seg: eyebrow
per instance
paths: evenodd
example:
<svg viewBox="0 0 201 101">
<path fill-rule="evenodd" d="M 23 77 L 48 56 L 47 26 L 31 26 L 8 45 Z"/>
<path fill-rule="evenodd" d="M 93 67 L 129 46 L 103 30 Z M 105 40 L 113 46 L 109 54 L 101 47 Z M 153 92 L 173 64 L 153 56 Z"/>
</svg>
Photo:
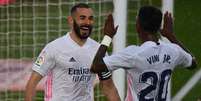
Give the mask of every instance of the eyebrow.
<svg viewBox="0 0 201 101">
<path fill-rule="evenodd" d="M 85 15 L 81 15 L 78 17 L 87 17 Z"/>
<path fill-rule="evenodd" d="M 94 16 L 89 16 L 89 18 L 94 18 Z"/>
<path fill-rule="evenodd" d="M 79 16 L 82 17 L 86 17 L 88 16 L 82 15 Z M 89 18 L 94 18 L 93 14 L 92 16 L 89 16 Z"/>
</svg>

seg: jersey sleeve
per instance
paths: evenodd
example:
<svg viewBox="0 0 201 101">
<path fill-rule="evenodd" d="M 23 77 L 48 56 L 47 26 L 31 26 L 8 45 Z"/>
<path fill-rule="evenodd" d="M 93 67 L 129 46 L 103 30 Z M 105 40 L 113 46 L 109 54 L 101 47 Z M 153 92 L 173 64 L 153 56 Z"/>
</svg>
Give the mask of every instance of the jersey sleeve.
<svg viewBox="0 0 201 101">
<path fill-rule="evenodd" d="M 54 53 L 48 45 L 41 51 L 41 52 L 37 58 L 34 64 L 33 65 L 32 70 L 36 71 L 38 73 L 43 76 L 47 75 L 48 71 L 53 68 L 55 64 Z"/>
<path fill-rule="evenodd" d="M 103 58 L 104 62 L 109 70 L 111 71 L 115 70 L 119 68 L 123 68 L 127 69 L 132 68 L 135 66 L 135 58 L 136 60 L 135 56 L 135 52 L 136 48 L 135 50 L 136 47 L 132 46 L 134 47 L 128 47 L 116 53 L 111 55 L 112 56 L 107 56 Z"/>
<path fill-rule="evenodd" d="M 183 67 L 188 67 L 192 65 L 192 56 L 181 48 L 182 47 L 177 46 L 178 52 L 178 57 L 176 61 L 176 63 L 179 63 L 177 64 Z"/>
</svg>

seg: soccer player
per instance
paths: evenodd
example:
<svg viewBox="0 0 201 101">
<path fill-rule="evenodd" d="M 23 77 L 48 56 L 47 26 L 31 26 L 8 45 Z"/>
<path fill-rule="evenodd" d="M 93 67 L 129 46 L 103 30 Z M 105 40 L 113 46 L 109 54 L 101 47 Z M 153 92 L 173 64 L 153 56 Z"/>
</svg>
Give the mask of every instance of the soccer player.
<svg viewBox="0 0 201 101">
<path fill-rule="evenodd" d="M 162 12 L 158 9 L 152 6 L 145 6 L 140 8 L 136 20 L 136 27 L 138 34 L 138 36 L 141 42 L 140 46 L 134 45 L 129 46 L 126 48 L 115 53 L 110 56 L 103 57 L 112 39 L 116 32 L 116 28 L 114 25 L 112 15 L 109 17 L 105 25 L 105 35 L 97 52 L 92 65 L 91 70 L 93 72 L 98 73 L 105 70 L 113 71 L 119 68 L 122 68 L 126 70 L 127 78 L 127 94 L 126 101 L 166 101 L 167 99 L 168 87 L 168 83 L 171 77 L 172 72 L 176 66 L 180 65 L 180 67 L 187 67 L 187 69 L 191 69 L 196 67 L 196 63 L 195 59 L 189 51 L 178 41 L 173 33 L 173 25 L 172 18 L 170 13 L 166 12 L 164 16 L 164 23 L 162 31 L 161 29 L 161 34 L 169 39 L 172 42 L 170 43 L 159 42 L 159 35 L 158 33 L 160 29 L 162 18 Z"/>
<path fill-rule="evenodd" d="M 43 77 L 47 75 L 46 87 L 45 92 L 45 101 L 94 101 L 94 87 L 93 83 L 96 77 L 96 74 L 90 72 L 90 69 L 94 56 L 100 45 L 100 44 L 90 38 L 89 37 L 92 31 L 94 21 L 93 10 L 86 4 L 81 3 L 72 7 L 70 16 L 68 16 L 68 22 L 72 30 L 65 35 L 47 44 L 40 54 L 36 61 L 32 67 L 33 71 L 29 80 L 26 87 L 25 101 L 33 101 L 35 94 L 35 89 L 38 83 Z M 100 84 L 103 90 L 103 92 L 110 101 L 119 101 L 120 99 L 117 91 L 115 87 L 111 78 L 111 74 L 109 71 L 105 71 L 98 75 L 100 80 Z"/>
</svg>

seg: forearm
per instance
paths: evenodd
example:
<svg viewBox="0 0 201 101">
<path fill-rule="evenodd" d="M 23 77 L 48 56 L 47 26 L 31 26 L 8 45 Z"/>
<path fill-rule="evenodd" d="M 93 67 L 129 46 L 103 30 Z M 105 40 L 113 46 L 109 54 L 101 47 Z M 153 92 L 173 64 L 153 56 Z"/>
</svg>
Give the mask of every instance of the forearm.
<svg viewBox="0 0 201 101">
<path fill-rule="evenodd" d="M 42 78 L 43 77 L 39 74 L 37 72 L 33 71 L 29 80 L 26 86 L 25 93 L 25 101 L 34 101 L 35 91 L 37 85 Z"/>
<path fill-rule="evenodd" d="M 185 48 L 183 44 L 178 40 L 177 39 L 175 35 L 174 35 L 170 37 L 168 37 L 168 39 L 169 41 L 178 45 L 187 52 L 192 55 L 190 51 L 186 48 Z"/>
<path fill-rule="evenodd" d="M 35 95 L 35 93 L 36 83 L 35 85 L 32 79 L 30 79 L 26 86 L 25 95 L 25 101 L 35 101 L 33 99 Z"/>
<path fill-rule="evenodd" d="M 118 27 L 117 25 L 115 28 L 114 23 L 114 22 L 112 14 L 109 14 L 105 23 L 104 29 L 104 33 L 105 35 L 101 43 L 101 45 L 98 50 L 94 59 L 91 67 L 91 71 L 95 73 L 99 73 L 105 71 L 107 68 L 103 60 L 103 58 L 105 55 L 107 49 L 112 41 L 113 36 L 116 34 Z"/>
<path fill-rule="evenodd" d="M 95 73 L 99 73 L 105 71 L 106 68 L 107 70 L 107 68 L 103 60 L 103 58 L 105 55 L 107 50 L 107 46 L 103 45 L 100 45 L 100 46 L 95 56 L 91 67 L 91 71 Z"/>
<path fill-rule="evenodd" d="M 35 88 L 31 87 L 27 87 L 25 93 L 25 101 L 33 101 L 33 99 L 35 95 Z"/>
<path fill-rule="evenodd" d="M 117 90 L 112 80 L 113 79 L 110 79 L 106 80 L 102 80 L 100 83 L 101 88 L 103 93 L 107 98 L 108 101 L 120 101 L 120 98 Z"/>
</svg>

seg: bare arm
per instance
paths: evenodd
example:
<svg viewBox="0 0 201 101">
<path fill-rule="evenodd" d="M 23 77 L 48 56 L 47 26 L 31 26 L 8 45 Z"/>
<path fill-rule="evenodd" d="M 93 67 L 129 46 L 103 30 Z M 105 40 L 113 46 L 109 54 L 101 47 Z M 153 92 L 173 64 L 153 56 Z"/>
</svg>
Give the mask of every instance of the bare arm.
<svg viewBox="0 0 201 101">
<path fill-rule="evenodd" d="M 106 71 L 104 70 L 108 68 L 107 67 L 104 62 L 103 59 L 103 58 L 105 55 L 107 48 L 107 46 L 103 45 L 102 44 L 99 48 L 93 61 L 93 63 L 91 67 L 91 71 L 95 73 L 100 73 L 104 71 Z"/>
<path fill-rule="evenodd" d="M 101 44 L 101 45 L 98 50 L 96 54 L 92 64 L 91 71 L 95 73 L 99 73 L 105 71 L 107 68 L 103 60 L 103 56 L 104 57 L 108 47 L 105 45 Z M 114 27 L 114 23 L 113 16 L 110 14 L 107 19 L 105 23 L 104 30 L 104 34 L 110 37 L 110 38 L 114 38 L 112 37 L 116 34 L 118 27 L 119 26 Z"/>
<path fill-rule="evenodd" d="M 120 98 L 117 90 L 112 80 L 113 79 L 109 79 L 105 80 L 101 80 L 100 83 L 101 88 L 103 93 L 107 98 L 108 101 L 120 101 Z"/>
<path fill-rule="evenodd" d="M 101 44 L 101 45 L 98 50 L 95 56 L 92 64 L 91 71 L 95 73 L 98 73 L 100 81 L 100 85 L 103 92 L 105 96 L 106 96 L 109 101 L 120 101 L 120 98 L 117 90 L 111 78 L 111 75 L 110 77 L 103 80 L 103 78 L 101 81 L 100 77 L 104 77 L 100 75 L 105 72 L 108 73 L 108 70 L 106 65 L 103 60 L 103 56 L 104 57 L 107 50 L 108 46 Z M 104 34 L 111 38 L 115 35 L 118 28 L 118 27 L 119 26 L 115 27 L 114 26 L 113 16 L 110 14 L 107 19 L 104 27 Z"/>
<path fill-rule="evenodd" d="M 29 80 L 26 86 L 25 95 L 25 101 L 35 101 L 33 99 L 35 95 L 35 89 L 37 85 L 42 78 L 42 76 L 38 73 L 34 71 L 33 71 Z"/>
<path fill-rule="evenodd" d="M 192 58 L 193 58 L 192 60 L 192 64 L 189 68 L 188 66 L 188 69 L 192 69 L 196 67 L 197 65 L 195 57 L 194 57 L 190 51 L 186 48 L 185 48 L 183 44 L 178 40 L 177 39 L 174 33 L 173 32 L 173 20 L 171 14 L 171 13 L 166 12 L 164 16 L 164 20 L 163 29 L 161 30 L 161 34 L 167 38 L 168 38 L 169 41 L 178 45 L 184 50 L 188 53 L 191 54 Z"/>
</svg>

